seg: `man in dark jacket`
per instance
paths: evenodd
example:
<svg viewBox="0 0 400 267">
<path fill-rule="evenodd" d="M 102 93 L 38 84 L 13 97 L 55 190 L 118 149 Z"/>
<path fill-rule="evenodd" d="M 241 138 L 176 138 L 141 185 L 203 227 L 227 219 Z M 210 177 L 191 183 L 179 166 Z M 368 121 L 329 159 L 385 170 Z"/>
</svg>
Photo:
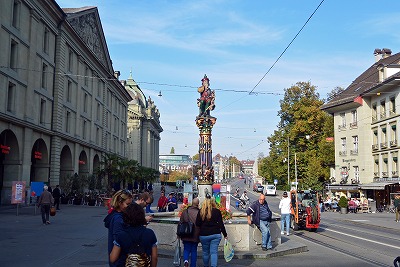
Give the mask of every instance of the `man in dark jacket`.
<svg viewBox="0 0 400 267">
<path fill-rule="evenodd" d="M 54 200 L 54 205 L 55 205 L 57 210 L 60 210 L 59 206 L 60 202 L 61 192 L 59 186 L 60 185 L 56 185 L 56 187 L 53 191 L 52 193 Z"/>
<path fill-rule="evenodd" d="M 254 224 L 259 228 L 262 234 L 262 250 L 267 251 L 265 250 L 272 249 L 272 243 L 270 231 L 270 223 L 272 219 L 272 213 L 268 206 L 267 202 L 265 200 L 265 194 L 260 194 L 259 200 L 255 201 L 247 210 L 247 219 L 249 225 Z"/>
</svg>

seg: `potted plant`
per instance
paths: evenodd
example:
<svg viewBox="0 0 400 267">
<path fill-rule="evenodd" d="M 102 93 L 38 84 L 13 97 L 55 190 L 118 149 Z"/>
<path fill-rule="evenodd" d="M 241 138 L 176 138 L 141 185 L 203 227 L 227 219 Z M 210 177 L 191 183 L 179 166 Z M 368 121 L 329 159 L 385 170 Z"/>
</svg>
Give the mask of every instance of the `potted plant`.
<svg viewBox="0 0 400 267">
<path fill-rule="evenodd" d="M 342 214 L 346 214 L 348 211 L 348 202 L 347 197 L 343 196 L 341 196 L 339 200 L 338 205 L 340 208 Z"/>
</svg>

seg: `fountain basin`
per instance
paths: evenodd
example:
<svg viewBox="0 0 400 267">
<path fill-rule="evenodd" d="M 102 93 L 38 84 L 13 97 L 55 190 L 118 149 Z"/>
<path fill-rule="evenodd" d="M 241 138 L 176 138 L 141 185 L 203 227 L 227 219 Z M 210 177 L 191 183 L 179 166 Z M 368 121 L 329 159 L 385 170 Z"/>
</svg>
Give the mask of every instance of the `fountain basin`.
<svg viewBox="0 0 400 267">
<path fill-rule="evenodd" d="M 228 239 L 231 243 L 235 251 L 245 251 L 260 250 L 262 241 L 260 230 L 255 225 L 249 226 L 247 223 L 247 215 L 242 212 L 235 212 L 232 219 L 225 222 L 225 227 L 228 235 Z M 153 221 L 147 226 L 155 232 L 158 242 L 158 247 L 169 249 L 173 249 L 177 241 L 176 231 L 179 218 L 177 212 L 165 212 L 161 213 L 153 213 L 154 217 Z M 270 229 L 273 247 L 275 247 L 281 244 L 280 225 L 280 218 L 274 218 L 274 216 L 270 225 Z M 223 242 L 221 242 L 219 249 L 223 251 Z"/>
</svg>

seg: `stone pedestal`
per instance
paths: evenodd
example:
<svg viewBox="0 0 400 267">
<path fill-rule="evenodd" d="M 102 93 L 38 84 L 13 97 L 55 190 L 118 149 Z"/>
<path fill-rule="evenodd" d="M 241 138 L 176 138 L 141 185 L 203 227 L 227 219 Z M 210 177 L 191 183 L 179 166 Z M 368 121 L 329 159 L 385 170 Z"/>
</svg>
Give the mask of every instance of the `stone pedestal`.
<svg viewBox="0 0 400 267">
<path fill-rule="evenodd" d="M 203 200 L 204 200 L 206 196 L 206 192 L 208 192 L 211 196 L 212 194 L 212 185 L 210 184 L 211 185 L 205 184 L 199 184 L 198 187 L 198 197 L 200 201 L 201 204 Z"/>
</svg>

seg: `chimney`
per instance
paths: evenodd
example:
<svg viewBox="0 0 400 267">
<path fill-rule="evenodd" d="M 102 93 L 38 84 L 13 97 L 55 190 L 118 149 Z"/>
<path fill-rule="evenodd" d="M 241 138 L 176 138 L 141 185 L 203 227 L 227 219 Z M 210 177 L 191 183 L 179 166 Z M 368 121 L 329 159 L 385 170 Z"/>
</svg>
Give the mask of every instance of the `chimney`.
<svg viewBox="0 0 400 267">
<path fill-rule="evenodd" d="M 120 71 L 114 71 L 114 77 L 117 79 L 119 79 L 120 73 Z"/>
<path fill-rule="evenodd" d="M 382 50 L 378 48 L 377 47 L 374 51 L 375 62 L 378 62 L 381 58 L 382 60 Z"/>
<path fill-rule="evenodd" d="M 382 51 L 382 58 L 386 58 L 390 56 L 391 56 L 392 52 L 391 49 L 385 48 L 383 48 Z"/>
</svg>

